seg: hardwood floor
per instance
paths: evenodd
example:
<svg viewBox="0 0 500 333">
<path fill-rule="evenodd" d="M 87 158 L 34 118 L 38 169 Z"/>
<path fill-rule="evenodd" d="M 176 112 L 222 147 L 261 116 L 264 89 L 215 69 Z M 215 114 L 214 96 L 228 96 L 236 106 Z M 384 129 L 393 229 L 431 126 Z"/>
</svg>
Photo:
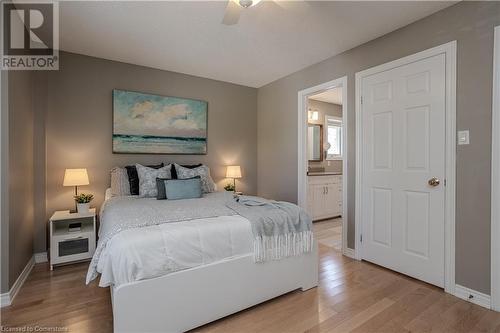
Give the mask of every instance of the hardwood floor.
<svg viewBox="0 0 500 333">
<path fill-rule="evenodd" d="M 490 311 L 452 296 L 435 287 L 369 263 L 356 261 L 343 256 L 333 248 L 325 245 L 323 241 L 331 236 L 333 231 L 328 231 L 329 227 L 335 228 L 338 221 L 332 220 L 315 224 L 315 232 L 320 243 L 320 286 L 305 292 L 295 291 L 199 328 L 193 332 L 351 332 L 359 333 L 378 332 L 500 332 L 500 313 Z M 112 313 L 108 288 L 99 288 L 95 282 L 87 287 L 84 283 L 88 263 L 83 263 L 58 268 L 51 272 L 46 264 L 40 264 L 35 267 L 12 305 L 1 310 L 1 323 L 7 327 L 38 326 L 43 327 L 59 327 L 68 332 L 112 332 Z"/>
<path fill-rule="evenodd" d="M 341 252 L 342 250 L 342 218 L 341 217 L 337 218 L 331 219 L 326 220 L 318 221 L 313 224 L 315 235 L 319 243 L 326 246 L 334 249 Z"/>
</svg>

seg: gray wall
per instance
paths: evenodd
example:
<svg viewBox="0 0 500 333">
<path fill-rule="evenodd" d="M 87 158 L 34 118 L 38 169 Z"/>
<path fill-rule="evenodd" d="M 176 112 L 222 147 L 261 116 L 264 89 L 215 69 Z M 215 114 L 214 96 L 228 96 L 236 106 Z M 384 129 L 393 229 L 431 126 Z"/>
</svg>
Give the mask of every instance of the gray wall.
<svg viewBox="0 0 500 333">
<path fill-rule="evenodd" d="M 64 188 L 62 184 L 65 168 L 87 168 L 91 185 L 82 187 L 79 191 L 92 193 L 96 196 L 92 206 L 98 206 L 102 203 L 105 189 L 110 186 L 109 172 L 112 167 L 138 163 L 174 162 L 183 163 L 204 163 L 212 168 L 212 176 L 221 189 L 225 184 L 225 165 L 234 164 L 241 165 L 243 176 L 236 185 L 246 193 L 255 194 L 257 187 L 257 104 L 257 89 L 218 81 L 85 56 L 61 52 L 60 70 L 47 73 L 46 107 L 43 103 L 44 92 L 37 93 L 37 106 L 46 110 L 45 121 L 45 135 L 46 159 L 41 171 L 37 169 L 37 174 L 46 174 L 46 193 L 43 192 L 43 180 L 40 180 L 38 192 L 46 196 L 45 218 L 37 218 L 36 252 L 45 251 L 46 244 L 45 225 L 53 210 L 73 208 L 74 203 L 72 199 L 73 188 Z M 112 90 L 116 88 L 162 95 L 208 100 L 208 154 L 198 156 L 118 154 L 112 154 Z"/>
<path fill-rule="evenodd" d="M 9 199 L 8 211 L 9 225 L 9 288 L 11 287 L 30 259 L 33 255 L 34 215 L 34 162 L 33 158 L 34 146 L 34 122 L 33 99 L 33 73 L 29 71 L 15 71 L 9 73 L 9 152 L 8 156 L 9 170 L 8 177 Z"/>
<path fill-rule="evenodd" d="M 260 88 L 258 92 L 258 191 L 260 195 L 297 202 L 297 91 L 347 75 L 348 79 L 348 158 L 349 175 L 348 184 L 348 247 L 354 247 L 355 121 L 354 76 L 356 72 L 454 40 L 458 41 L 457 106 L 457 129 L 470 129 L 471 145 L 459 146 L 457 152 L 456 224 L 456 283 L 488 294 L 490 290 L 490 194 L 491 122 L 493 43 L 493 28 L 500 23 L 500 4 L 496 2 L 462 2 L 396 31 L 300 71 Z M 288 165 L 277 169 L 276 165 Z"/>
<path fill-rule="evenodd" d="M 46 72 L 37 71 L 33 72 L 34 76 L 34 81 L 33 96 L 35 101 L 34 106 L 34 156 L 33 156 L 35 176 L 34 181 L 34 194 L 35 198 L 34 205 L 35 232 L 34 243 L 35 252 L 45 252 L 48 245 L 46 234 L 48 236 L 47 225 L 47 220 L 49 216 L 46 212 L 46 158 L 45 121 L 47 110 L 47 101 L 48 97 L 47 92 L 48 78 Z"/>
<path fill-rule="evenodd" d="M 340 117 L 342 117 L 342 106 L 337 104 L 328 103 L 316 100 L 308 99 L 308 109 L 311 109 L 311 111 L 318 111 L 319 117 L 317 121 L 309 119 L 308 122 L 310 123 L 319 124 L 323 125 L 323 130 L 324 142 L 328 141 L 327 140 L 327 125 L 325 122 L 325 115 Z M 311 161 L 308 162 L 309 167 L 314 168 L 323 168 L 327 171 L 332 172 L 342 172 L 342 160 L 325 160 L 324 155 L 323 156 L 323 160 L 319 162 Z"/>
<path fill-rule="evenodd" d="M 0 100 L 1 104 L 0 127 L 0 205 L 0 251 L 1 255 L 0 262 L 0 293 L 6 293 L 9 289 L 9 225 L 8 210 L 9 206 L 8 171 L 8 164 L 9 160 L 8 155 L 9 150 L 8 147 L 9 120 L 8 89 L 8 71 L 0 70 Z"/>
</svg>

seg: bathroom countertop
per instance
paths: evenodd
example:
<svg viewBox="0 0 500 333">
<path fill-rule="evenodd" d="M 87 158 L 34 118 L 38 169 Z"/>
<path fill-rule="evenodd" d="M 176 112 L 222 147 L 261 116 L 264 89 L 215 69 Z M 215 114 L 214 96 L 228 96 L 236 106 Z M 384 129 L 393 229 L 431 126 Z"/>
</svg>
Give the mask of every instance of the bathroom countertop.
<svg viewBox="0 0 500 333">
<path fill-rule="evenodd" d="M 342 175 L 342 172 L 330 172 L 326 171 L 324 172 L 308 172 L 307 175 L 310 176 L 325 176 L 338 175 Z"/>
</svg>

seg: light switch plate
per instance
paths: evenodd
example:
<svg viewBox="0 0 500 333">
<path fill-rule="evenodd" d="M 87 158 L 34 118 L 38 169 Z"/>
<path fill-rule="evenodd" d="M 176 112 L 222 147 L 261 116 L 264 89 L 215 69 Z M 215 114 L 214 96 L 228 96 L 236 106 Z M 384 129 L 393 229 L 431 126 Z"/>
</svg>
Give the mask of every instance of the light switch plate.
<svg viewBox="0 0 500 333">
<path fill-rule="evenodd" d="M 470 141 L 469 140 L 469 130 L 461 130 L 463 131 L 458 131 L 458 145 L 468 145 Z"/>
</svg>

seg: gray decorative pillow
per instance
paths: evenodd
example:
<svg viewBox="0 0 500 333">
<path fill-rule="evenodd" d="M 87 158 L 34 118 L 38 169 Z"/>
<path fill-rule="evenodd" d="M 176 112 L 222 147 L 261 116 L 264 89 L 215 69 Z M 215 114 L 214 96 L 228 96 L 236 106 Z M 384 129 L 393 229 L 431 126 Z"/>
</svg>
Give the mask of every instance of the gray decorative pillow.
<svg viewBox="0 0 500 333">
<path fill-rule="evenodd" d="M 166 194 L 165 181 L 170 179 L 162 178 L 156 178 L 157 194 L 157 200 L 165 200 L 167 199 Z"/>
<path fill-rule="evenodd" d="M 185 179 L 192 178 L 197 176 L 201 176 L 202 189 L 204 193 L 210 193 L 216 191 L 216 186 L 210 174 L 210 169 L 206 165 L 202 165 L 198 167 L 192 169 L 183 167 L 181 165 L 175 164 L 175 168 L 177 173 L 178 179 Z"/>
<path fill-rule="evenodd" d="M 130 190 L 130 186 L 128 178 L 127 170 L 124 168 L 116 167 L 111 170 L 111 191 L 113 196 L 127 196 L 131 195 Z"/>
<path fill-rule="evenodd" d="M 171 165 L 168 165 L 161 168 L 157 169 L 150 168 L 139 164 L 136 164 L 137 171 L 139 180 L 139 196 L 144 197 L 157 197 L 157 191 L 156 178 L 164 178 L 171 179 Z"/>
</svg>

